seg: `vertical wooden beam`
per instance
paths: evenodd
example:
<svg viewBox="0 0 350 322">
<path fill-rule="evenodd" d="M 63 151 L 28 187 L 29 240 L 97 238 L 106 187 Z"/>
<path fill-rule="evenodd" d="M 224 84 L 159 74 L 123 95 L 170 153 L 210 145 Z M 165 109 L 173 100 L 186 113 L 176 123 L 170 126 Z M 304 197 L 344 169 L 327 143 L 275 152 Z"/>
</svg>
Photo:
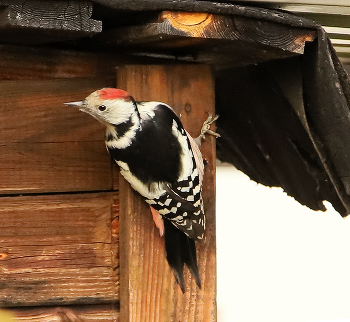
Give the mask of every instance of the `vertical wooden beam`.
<svg viewBox="0 0 350 322">
<path fill-rule="evenodd" d="M 203 193 L 208 224 L 205 241 L 197 243 L 197 250 L 200 274 L 202 281 L 202 290 L 198 288 L 186 268 L 185 272 L 186 288 L 186 293 L 182 294 L 166 261 L 163 238 L 160 238 L 158 232 L 153 223 L 149 207 L 138 194 L 134 192 L 123 178 L 120 179 L 120 254 L 121 275 L 120 279 L 121 321 L 142 321 L 146 322 L 183 321 L 199 321 L 203 322 L 216 321 L 216 264 L 215 241 L 215 138 L 208 136 L 202 146 L 202 152 L 205 159 L 208 163 L 205 169 L 205 175 Z M 203 65 L 129 65 L 118 68 L 117 81 L 118 87 L 126 90 L 137 100 L 152 100 L 165 102 L 172 106 L 180 117 L 186 129 L 194 136 L 198 136 L 203 121 L 207 119 L 209 113 L 214 114 L 214 86 L 210 67 Z"/>
</svg>

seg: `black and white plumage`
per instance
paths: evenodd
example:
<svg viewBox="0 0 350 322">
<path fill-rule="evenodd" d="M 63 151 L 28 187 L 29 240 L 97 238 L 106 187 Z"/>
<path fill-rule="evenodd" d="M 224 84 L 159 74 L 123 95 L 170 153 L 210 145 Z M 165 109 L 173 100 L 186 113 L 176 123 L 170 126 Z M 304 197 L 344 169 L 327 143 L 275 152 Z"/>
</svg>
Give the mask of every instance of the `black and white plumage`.
<svg viewBox="0 0 350 322">
<path fill-rule="evenodd" d="M 192 138 L 183 127 L 180 120 L 170 106 L 159 102 L 135 102 L 131 96 L 123 90 L 112 88 L 106 88 L 94 92 L 81 102 L 66 103 L 66 105 L 77 106 L 81 110 L 90 114 L 106 126 L 105 143 L 110 154 L 120 168 L 121 173 L 134 189 L 142 195 L 150 206 L 153 214 L 155 209 L 165 221 L 161 220 L 157 225 L 161 232 L 164 230 L 167 259 L 183 292 L 185 289 L 183 273 L 184 263 L 188 266 L 199 288 L 201 284 L 197 265 L 195 241 L 203 239 L 205 230 L 205 218 L 201 193 L 204 168 L 202 157 L 198 146 Z"/>
</svg>

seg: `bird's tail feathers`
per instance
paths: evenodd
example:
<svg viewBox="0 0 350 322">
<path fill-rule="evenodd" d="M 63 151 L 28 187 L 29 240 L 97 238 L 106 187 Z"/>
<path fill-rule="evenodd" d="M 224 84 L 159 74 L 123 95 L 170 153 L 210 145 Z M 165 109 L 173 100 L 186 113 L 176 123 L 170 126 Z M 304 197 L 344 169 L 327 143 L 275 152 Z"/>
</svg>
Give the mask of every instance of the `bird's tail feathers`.
<svg viewBox="0 0 350 322">
<path fill-rule="evenodd" d="M 185 283 L 183 273 L 184 264 L 186 264 L 194 278 L 199 288 L 201 288 L 201 282 L 198 269 L 196 256 L 196 252 L 195 241 L 190 238 L 177 228 L 168 220 L 164 218 L 165 238 L 165 245 L 167 260 L 174 273 L 175 278 L 181 289 L 184 294 L 185 290 Z"/>
</svg>

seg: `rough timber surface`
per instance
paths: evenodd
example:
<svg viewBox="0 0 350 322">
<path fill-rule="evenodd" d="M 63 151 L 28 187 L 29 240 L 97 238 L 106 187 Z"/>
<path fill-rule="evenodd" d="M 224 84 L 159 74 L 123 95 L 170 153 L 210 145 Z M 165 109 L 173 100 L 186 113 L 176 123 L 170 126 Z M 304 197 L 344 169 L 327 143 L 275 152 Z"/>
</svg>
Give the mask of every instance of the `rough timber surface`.
<svg viewBox="0 0 350 322">
<path fill-rule="evenodd" d="M 50 49 L 28 48 L 2 45 L 0 52 L 1 88 L 0 109 L 2 120 L 0 127 L 0 172 L 1 176 L 0 193 L 0 307 L 12 307 L 18 321 L 67 321 L 92 321 L 96 320 L 115 321 L 119 296 L 118 243 L 118 194 L 113 189 L 119 188 L 112 175 L 112 165 L 104 145 L 104 128 L 90 117 L 76 110 L 67 108 L 63 103 L 80 100 L 98 88 L 115 85 L 115 61 L 106 56 Z M 95 304 L 108 303 L 109 307 L 101 306 L 62 308 L 49 308 L 50 305 Z M 27 306 L 36 306 L 30 309 L 23 309 Z"/>
<path fill-rule="evenodd" d="M 111 82 L 98 79 L 78 78 L 71 79 L 60 79 L 33 81 L 32 80 L 0 81 L 0 90 L 2 94 L 0 98 L 0 111 L 2 119 L 0 126 L 0 171 L 1 175 L 0 194 L 53 192 L 74 191 L 86 191 L 111 190 L 112 186 L 111 175 L 112 171 L 110 159 L 103 143 L 104 132 L 103 127 L 90 117 L 76 110 L 70 110 L 62 103 L 82 99 L 97 88 L 108 86 Z"/>
<path fill-rule="evenodd" d="M 5 45 L 0 45 L 0 80 L 19 80 L 17 79 L 42 81 L 44 79 L 62 79 L 83 78 L 90 79 L 96 77 L 103 79 L 113 76 L 113 63 L 116 59 L 101 53 L 95 54 L 76 51 L 60 50 L 56 50 L 52 48 Z M 31 84 L 35 86 L 34 82 Z"/>
<path fill-rule="evenodd" d="M 14 314 L 16 322 L 34 321 L 37 322 L 50 322 L 54 321 L 65 322 L 95 322 L 99 321 L 108 322 L 114 322 L 118 321 L 119 313 L 118 305 L 110 303 L 112 304 L 96 305 L 86 305 L 63 307 L 64 306 L 52 307 L 28 308 L 21 308 L 11 309 L 11 312 Z"/>
<path fill-rule="evenodd" d="M 99 43 L 117 47 L 128 52 L 146 55 L 158 54 L 173 55 L 181 59 L 186 60 L 219 65 L 245 65 L 279 58 L 283 58 L 303 53 L 305 42 L 313 40 L 316 35 L 315 31 L 310 29 L 294 28 L 285 25 L 263 20 L 256 20 L 242 16 L 216 15 L 205 13 L 195 13 L 163 11 L 158 18 L 141 25 L 118 28 L 114 30 L 105 32 L 97 38 Z"/>
<path fill-rule="evenodd" d="M 118 300 L 118 250 L 115 239 L 112 233 L 112 222 L 117 214 L 114 205 L 116 197 L 114 193 L 97 193 L 93 194 L 80 194 L 14 197 L 0 197 L 0 306 L 16 306 L 85 303 L 94 303 Z"/>
<path fill-rule="evenodd" d="M 0 0 L 0 31 L 1 29 L 0 40 L 3 43 L 40 44 L 50 42 L 54 42 L 91 35 L 102 31 L 102 22 L 91 19 L 92 9 L 92 5 L 91 1 L 79 1 L 75 0 L 71 1 L 65 0 L 61 1 L 13 0 Z"/>
<path fill-rule="evenodd" d="M 166 261 L 163 241 L 154 225 L 149 207 L 143 200 L 141 196 L 134 192 L 122 177 L 120 181 L 120 267 L 121 271 L 120 280 L 121 321 L 142 321 L 146 322 L 177 321 L 199 321 L 203 322 L 216 321 L 216 267 L 215 244 L 215 139 L 209 135 L 202 146 L 203 157 L 208 161 L 205 171 L 203 194 L 207 219 L 206 241 L 197 242 L 197 249 L 199 270 L 202 281 L 202 290 L 198 288 L 186 268 L 185 270 L 186 290 L 185 295 L 181 292 Z M 165 102 L 171 105 L 180 117 L 185 127 L 194 137 L 199 134 L 203 121 L 207 119 L 209 113 L 214 113 L 214 97 L 212 75 L 209 67 L 202 65 L 127 65 L 117 69 L 117 81 L 118 87 L 123 88 L 133 95 L 136 100 L 155 100 Z M 140 80 L 148 80 L 140 87 Z"/>
<path fill-rule="evenodd" d="M 130 0 L 94 0 L 92 1 L 105 6 L 119 10 L 146 11 L 162 11 L 166 10 L 177 11 L 200 12 L 206 12 L 214 14 L 219 14 L 243 16 L 258 19 L 272 21 L 283 24 L 287 24 L 294 27 L 313 28 L 318 25 L 313 21 L 284 12 L 279 11 L 227 3 L 223 3 L 223 1 L 208 1 L 186 0 L 177 1 L 171 0 L 135 0 L 131 2 Z"/>
</svg>

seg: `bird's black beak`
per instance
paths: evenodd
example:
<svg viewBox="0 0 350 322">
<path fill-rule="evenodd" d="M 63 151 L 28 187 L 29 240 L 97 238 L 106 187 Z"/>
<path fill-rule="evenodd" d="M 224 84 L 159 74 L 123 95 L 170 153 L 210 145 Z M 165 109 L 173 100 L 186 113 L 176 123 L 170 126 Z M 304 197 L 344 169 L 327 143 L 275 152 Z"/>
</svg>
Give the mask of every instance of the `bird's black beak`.
<svg viewBox="0 0 350 322">
<path fill-rule="evenodd" d="M 64 103 L 64 105 L 69 106 L 80 108 L 84 107 L 84 102 L 82 101 L 75 101 L 77 102 L 72 102 Z"/>
</svg>

